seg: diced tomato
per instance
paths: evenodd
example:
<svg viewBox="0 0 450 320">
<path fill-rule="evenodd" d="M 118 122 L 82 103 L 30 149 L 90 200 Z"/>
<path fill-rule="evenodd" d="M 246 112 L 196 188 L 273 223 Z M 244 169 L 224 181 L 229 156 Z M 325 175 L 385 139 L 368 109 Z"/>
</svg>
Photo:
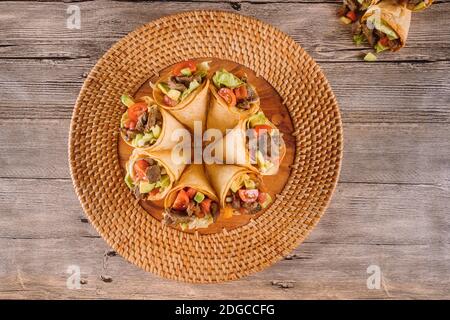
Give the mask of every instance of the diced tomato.
<svg viewBox="0 0 450 320">
<path fill-rule="evenodd" d="M 208 198 L 206 198 L 200 203 L 200 207 L 202 211 L 204 214 L 208 214 L 210 213 L 212 200 Z"/>
<path fill-rule="evenodd" d="M 172 206 L 173 209 L 183 211 L 181 210 L 186 210 L 189 203 L 189 198 L 186 192 L 182 189 L 178 192 L 178 193 L 176 198 Z"/>
<path fill-rule="evenodd" d="M 354 22 L 357 20 L 357 17 L 355 12 L 354 11 L 350 11 L 345 15 Z"/>
<path fill-rule="evenodd" d="M 170 96 L 164 95 L 163 102 L 168 106 L 172 107 L 176 105 L 177 103 L 178 102 L 174 100 L 169 97 Z"/>
<path fill-rule="evenodd" d="M 258 189 L 241 189 L 238 191 L 239 197 L 240 197 L 242 201 L 252 203 L 250 202 L 254 202 L 258 199 L 259 193 Z"/>
<path fill-rule="evenodd" d="M 234 93 L 235 95 L 237 100 L 243 100 L 247 98 L 248 94 L 246 85 L 243 85 L 234 89 Z"/>
<path fill-rule="evenodd" d="M 184 61 L 179 63 L 175 65 L 172 71 L 175 76 L 180 76 L 182 75 L 181 70 L 188 68 L 189 68 L 192 73 L 194 73 L 196 70 L 196 64 L 194 61 L 190 60 L 186 61 Z"/>
<path fill-rule="evenodd" d="M 129 119 L 128 119 L 123 123 L 125 124 L 123 124 L 126 129 L 133 130 L 135 128 L 136 124 L 136 122 L 132 121 Z"/>
<path fill-rule="evenodd" d="M 189 199 L 193 199 L 195 196 L 197 192 L 198 191 L 193 188 L 189 187 L 185 190 L 189 198 Z"/>
<path fill-rule="evenodd" d="M 232 90 L 228 88 L 221 88 L 218 92 L 219 96 L 222 97 L 229 106 L 234 107 L 236 104 L 236 97 Z"/>
<path fill-rule="evenodd" d="M 128 109 L 128 116 L 129 120 L 136 123 L 138 120 L 139 116 L 140 116 L 145 112 L 147 111 L 147 103 L 143 102 L 140 102 L 136 103 L 129 108 Z"/>
<path fill-rule="evenodd" d="M 257 136 L 258 134 L 258 136 L 263 133 L 265 132 L 268 133 L 272 130 L 272 127 L 268 125 L 258 125 L 254 127 L 254 129 L 256 133 Z"/>
<path fill-rule="evenodd" d="M 260 192 L 258 196 L 258 203 L 263 204 L 267 199 L 268 194 L 264 192 Z"/>
<path fill-rule="evenodd" d="M 384 46 L 387 47 L 389 42 L 389 38 L 386 36 L 385 36 L 379 40 L 379 43 Z"/>
<path fill-rule="evenodd" d="M 146 170 L 149 165 L 148 162 L 142 159 L 141 160 L 137 160 L 134 164 L 134 168 L 135 174 L 138 179 L 143 179 L 145 176 L 146 178 Z"/>
<path fill-rule="evenodd" d="M 152 196 L 153 196 L 159 193 L 160 192 L 160 188 L 154 188 L 153 190 L 148 193 Z"/>
</svg>

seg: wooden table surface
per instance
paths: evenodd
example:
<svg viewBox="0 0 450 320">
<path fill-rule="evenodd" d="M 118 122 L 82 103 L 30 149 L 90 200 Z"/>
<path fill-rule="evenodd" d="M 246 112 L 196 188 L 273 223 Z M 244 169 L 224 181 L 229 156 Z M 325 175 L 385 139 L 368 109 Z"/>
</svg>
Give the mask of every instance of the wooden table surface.
<svg viewBox="0 0 450 320">
<path fill-rule="evenodd" d="M 398 53 L 382 55 L 377 63 L 364 63 L 360 57 L 368 48 L 353 46 L 349 29 L 340 24 L 335 16 L 339 1 L 314 0 L 218 2 L 206 1 L 157 2 L 101 1 L 60 2 L 0 1 L 0 113 L 0 298 L 158 298 L 237 299 L 376 298 L 450 298 L 450 238 L 450 0 L 439 0 L 427 11 L 413 15 L 407 46 Z M 222 284 L 194 285 L 163 279 L 139 269 L 114 253 L 87 221 L 75 194 L 69 172 L 67 149 L 70 119 L 75 101 L 85 77 L 97 60 L 112 44 L 140 25 L 165 15 L 194 9 L 214 9 L 232 11 L 258 18 L 279 28 L 294 38 L 319 63 L 329 80 L 339 102 L 343 118 L 345 143 L 343 166 L 339 183 L 328 210 L 308 239 L 285 259 L 263 271 L 237 281 Z M 66 29 L 67 9 L 70 4 L 81 8 L 81 29 Z M 368 289 L 366 281 L 369 276 L 366 269 L 372 265 L 379 266 L 382 276 L 380 289 Z M 82 283 L 80 289 L 69 289 L 66 284 L 70 265 L 80 266 Z"/>
</svg>

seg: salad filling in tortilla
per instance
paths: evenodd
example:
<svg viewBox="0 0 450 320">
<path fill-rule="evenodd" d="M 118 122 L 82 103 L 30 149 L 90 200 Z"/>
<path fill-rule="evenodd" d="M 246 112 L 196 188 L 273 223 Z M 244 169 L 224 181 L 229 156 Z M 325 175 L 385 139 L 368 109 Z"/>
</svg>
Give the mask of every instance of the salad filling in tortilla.
<svg viewBox="0 0 450 320">
<path fill-rule="evenodd" d="M 125 177 L 125 182 L 138 200 L 145 199 L 159 198 L 159 195 L 163 195 L 171 185 L 171 179 L 165 167 L 158 161 L 149 157 L 143 157 L 145 158 L 130 159 L 127 165 L 127 173 Z"/>
<path fill-rule="evenodd" d="M 247 82 L 247 78 L 245 75 L 240 78 L 229 72 L 224 69 L 220 70 L 216 71 L 212 79 L 215 88 L 219 97 L 225 101 L 228 107 L 233 108 L 238 111 L 245 111 L 251 109 L 252 105 L 260 100 L 255 89 Z"/>
<path fill-rule="evenodd" d="M 262 175 L 271 174 L 275 174 L 277 171 L 280 163 L 285 154 L 285 147 L 284 142 L 279 131 L 266 117 L 262 111 L 250 117 L 246 122 L 247 129 L 251 130 L 252 136 L 256 138 L 254 147 L 248 134 L 246 137 L 246 148 L 249 152 L 250 161 Z"/>
<path fill-rule="evenodd" d="M 395 0 L 387 0 L 375 5 L 371 5 L 363 16 L 360 21 L 356 22 L 353 27 L 354 41 L 358 44 L 366 39 L 369 44 L 374 47 L 374 48 L 377 53 L 388 50 L 392 51 L 396 51 L 405 45 L 409 29 L 411 17 L 411 11 L 407 9 L 404 5 L 399 5 Z"/>
<path fill-rule="evenodd" d="M 259 108 L 260 102 L 258 94 L 255 88 L 248 81 L 246 75 L 239 77 L 234 74 L 223 69 L 221 69 L 215 72 L 210 85 L 211 95 L 210 105 L 207 118 L 207 128 L 214 128 L 220 130 L 223 135 L 226 134 L 227 129 L 232 129 L 242 120 L 255 113 Z"/>
<path fill-rule="evenodd" d="M 340 20 L 345 24 L 350 24 L 356 22 L 360 17 L 363 12 L 368 9 L 368 8 L 374 1 L 376 2 L 377 0 L 343 0 L 343 4 L 338 11 L 338 16 L 340 16 Z"/>
<path fill-rule="evenodd" d="M 199 63 L 190 60 L 179 63 L 173 67 L 171 74 L 167 80 L 160 81 L 156 84 L 156 88 L 163 94 L 163 102 L 166 107 L 174 107 L 185 100 L 205 82 L 207 78 L 207 74 L 209 70 L 209 62 L 206 61 Z"/>
<path fill-rule="evenodd" d="M 163 124 L 163 117 L 157 105 L 153 104 L 150 105 L 144 101 L 135 102 L 130 96 L 124 94 L 121 98 L 122 103 L 128 107 L 127 111 L 122 116 L 120 126 L 121 134 L 125 141 L 135 147 L 141 148 L 150 147 L 155 144 L 159 137 L 160 137 Z"/>
<path fill-rule="evenodd" d="M 188 229 L 205 228 L 207 227 L 216 220 L 219 214 L 219 205 L 216 199 L 212 199 L 206 194 L 191 187 L 185 187 L 185 188 L 178 190 L 172 203 L 169 208 L 166 208 L 164 212 L 164 223 L 171 225 L 172 224 L 178 224 L 182 230 Z"/>
<path fill-rule="evenodd" d="M 269 194 L 265 190 L 261 178 L 256 174 L 250 172 L 237 176 L 232 182 L 230 187 L 225 196 L 224 218 L 239 214 L 255 214 L 267 207 L 271 202 L 272 200 Z"/>
</svg>

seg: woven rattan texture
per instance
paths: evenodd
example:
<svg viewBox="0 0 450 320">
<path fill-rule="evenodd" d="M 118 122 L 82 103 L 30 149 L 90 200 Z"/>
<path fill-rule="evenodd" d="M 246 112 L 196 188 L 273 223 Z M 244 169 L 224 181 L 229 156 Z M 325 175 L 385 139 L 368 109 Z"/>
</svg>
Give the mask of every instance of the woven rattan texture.
<svg viewBox="0 0 450 320">
<path fill-rule="evenodd" d="M 262 22 L 236 14 L 212 11 L 198 11 L 178 14 L 162 18 L 137 29 L 118 42 L 100 59 L 87 78 L 76 103 L 71 125 L 70 144 L 70 159 L 71 173 L 78 197 L 91 223 L 113 249 L 128 260 L 146 270 L 167 278 L 190 282 L 216 282 L 236 279 L 267 267 L 287 254 L 302 242 L 324 213 L 338 179 L 342 152 L 342 129 L 339 111 L 335 98 L 325 77 L 311 57 L 287 35 Z M 271 207 L 259 218 L 244 226 L 231 231 L 209 235 L 188 234 L 171 228 L 165 228 L 138 204 L 124 183 L 117 150 L 118 138 L 118 126 L 123 109 L 119 96 L 124 92 L 134 93 L 144 82 L 164 68 L 181 60 L 201 57 L 213 57 L 235 61 L 250 68 L 263 77 L 278 91 L 289 111 L 295 127 L 296 147 L 295 159 L 288 182 Z"/>
</svg>

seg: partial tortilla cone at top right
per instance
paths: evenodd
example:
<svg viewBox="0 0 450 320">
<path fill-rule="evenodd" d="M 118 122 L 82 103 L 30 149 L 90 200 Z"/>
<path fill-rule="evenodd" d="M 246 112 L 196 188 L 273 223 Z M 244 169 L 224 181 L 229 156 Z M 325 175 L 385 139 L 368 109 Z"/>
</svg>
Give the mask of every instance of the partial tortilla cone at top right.
<svg viewBox="0 0 450 320">
<path fill-rule="evenodd" d="M 238 124 L 240 120 L 244 119 L 251 115 L 255 113 L 259 110 L 260 103 L 259 99 L 249 105 L 251 105 L 250 109 L 244 111 L 240 111 L 235 107 L 231 107 L 226 103 L 224 99 L 220 97 L 216 88 L 212 82 L 210 85 L 211 94 L 210 105 L 207 118 L 207 129 L 212 128 L 219 129 L 223 135 L 224 133 L 225 135 L 226 129 L 232 129 Z M 257 92 L 253 86 L 251 87 Z"/>
<path fill-rule="evenodd" d="M 410 0 L 395 0 L 395 2 L 399 5 L 405 5 L 407 9 L 411 10 L 413 12 L 419 12 L 424 10 L 428 8 L 432 5 L 434 0 L 427 0 L 421 1 L 425 4 L 418 6 L 417 2 Z M 370 4 L 371 5 L 375 5 L 381 2 L 383 0 L 369 0 Z"/>
<path fill-rule="evenodd" d="M 222 160 L 222 163 L 240 165 L 254 171 L 258 172 L 257 167 L 252 164 L 250 158 L 250 153 L 246 144 L 246 134 L 248 119 L 244 119 L 239 121 L 238 125 L 231 130 L 222 138 L 214 142 L 211 146 L 215 151 L 215 158 Z M 265 172 L 259 172 L 263 175 L 275 175 L 277 172 L 280 164 L 281 164 L 286 153 L 286 146 L 281 136 L 280 137 L 279 160 L 278 164 L 275 164 L 272 168 Z M 269 121 L 268 124 L 274 129 L 278 129 L 274 124 Z"/>
<path fill-rule="evenodd" d="M 395 31 L 399 37 L 399 39 L 401 46 L 394 51 L 396 51 L 405 46 L 409 30 L 411 19 L 411 11 L 407 9 L 404 4 L 398 4 L 398 2 L 394 0 L 386 0 L 370 6 L 365 13 L 361 19 L 361 23 L 366 23 L 367 19 L 371 16 L 379 13 L 381 20 Z"/>
<path fill-rule="evenodd" d="M 174 153 L 173 155 L 171 150 L 167 150 L 155 152 L 146 152 L 142 150 L 135 149 L 126 165 L 127 171 L 129 171 L 129 165 L 130 161 L 134 161 L 138 159 L 150 158 L 159 162 L 166 170 L 170 178 L 170 185 L 164 192 L 154 196 L 149 195 L 147 199 L 152 201 L 153 200 L 160 200 L 164 198 L 172 188 L 172 187 L 182 174 L 186 166 L 187 160 L 178 154 Z"/>
<path fill-rule="evenodd" d="M 406 7 L 410 10 L 414 12 L 417 12 L 422 11 L 430 7 L 432 4 L 434 0 L 427 0 L 421 1 L 424 3 L 419 3 L 419 7 L 418 8 L 418 4 L 414 3 L 414 1 L 404 0 L 399 0 L 399 3 L 406 4 Z"/>
<path fill-rule="evenodd" d="M 170 208 L 175 200 L 177 195 L 178 191 L 186 187 L 191 187 L 204 194 L 212 200 L 217 202 L 219 201 L 213 188 L 209 182 L 206 175 L 204 166 L 200 164 L 192 164 L 187 167 L 184 171 L 179 180 L 166 196 L 164 203 L 164 208 Z"/>
<path fill-rule="evenodd" d="M 201 85 L 197 89 L 190 93 L 186 99 L 172 107 L 166 105 L 163 100 L 164 95 L 156 85 L 153 90 L 153 97 L 157 104 L 169 112 L 179 121 L 186 126 L 192 131 L 194 131 L 194 122 L 201 122 L 202 134 L 206 124 L 206 117 L 209 99 L 209 80 L 205 79 Z M 167 81 L 169 76 L 167 78 L 161 79 L 156 83 Z"/>
<path fill-rule="evenodd" d="M 262 184 L 262 179 L 260 175 L 256 172 L 247 168 L 239 166 L 233 165 L 228 165 L 213 164 L 209 165 L 205 165 L 206 170 L 208 174 L 209 179 L 219 198 L 221 208 L 225 208 L 225 203 L 226 195 L 232 184 L 234 180 L 242 175 L 247 174 L 255 174 L 259 178 Z"/>
</svg>

